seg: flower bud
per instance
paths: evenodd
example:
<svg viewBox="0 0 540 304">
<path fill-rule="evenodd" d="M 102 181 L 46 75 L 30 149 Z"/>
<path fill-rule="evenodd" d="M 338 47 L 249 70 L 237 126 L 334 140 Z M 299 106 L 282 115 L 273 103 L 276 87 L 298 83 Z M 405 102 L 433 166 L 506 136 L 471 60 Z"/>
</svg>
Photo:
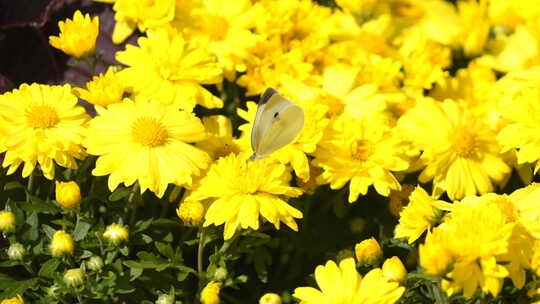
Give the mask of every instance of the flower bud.
<svg viewBox="0 0 540 304">
<path fill-rule="evenodd" d="M 69 209 L 74 207 L 78 205 L 81 199 L 80 189 L 77 183 L 73 181 L 67 182 L 60 182 L 56 181 L 56 200 L 61 207 Z"/>
<path fill-rule="evenodd" d="M 179 206 L 177 210 L 177 214 L 179 218 L 183 221 L 185 225 L 192 226 L 197 226 L 201 224 L 205 214 L 205 209 L 203 204 L 199 201 L 183 201 Z"/>
<path fill-rule="evenodd" d="M 51 242 L 50 247 L 51 252 L 54 257 L 60 256 L 64 254 L 71 254 L 74 249 L 74 244 L 71 235 L 67 233 L 63 230 L 58 230 L 60 231 L 56 231 Z"/>
<path fill-rule="evenodd" d="M 127 240 L 129 236 L 129 233 L 127 229 L 121 224 L 112 224 L 106 227 L 106 231 L 103 233 L 103 237 L 111 242 L 116 245 L 120 244 L 123 241 Z"/>
<path fill-rule="evenodd" d="M 24 304 L 24 302 L 21 296 L 19 295 L 16 296 L 18 297 L 9 298 L 11 299 L 6 299 L 1 302 L 1 304 Z"/>
<path fill-rule="evenodd" d="M 79 268 L 74 268 L 66 271 L 63 278 L 64 281 L 68 286 L 73 287 L 77 286 L 82 284 L 84 280 L 84 272 Z"/>
<path fill-rule="evenodd" d="M 372 238 L 361 241 L 355 247 L 355 253 L 358 263 L 369 266 L 375 265 L 379 263 L 382 256 L 382 251 L 376 239 Z"/>
<path fill-rule="evenodd" d="M 219 281 L 223 281 L 227 278 L 228 272 L 226 268 L 222 267 L 218 267 L 215 271 L 214 274 L 214 279 Z"/>
<path fill-rule="evenodd" d="M 221 283 L 212 281 L 211 280 L 204 288 L 201 293 L 201 302 L 204 304 L 219 304 L 220 302 L 219 294 L 221 286 Z"/>
<path fill-rule="evenodd" d="M 274 293 L 267 293 L 261 297 L 259 301 L 259 304 L 281 304 L 282 302 L 280 296 Z"/>
<path fill-rule="evenodd" d="M 26 250 L 24 246 L 20 243 L 13 243 L 15 244 L 11 244 L 7 251 L 8 256 L 10 260 L 22 260 L 24 257 L 26 253 Z"/>
<path fill-rule="evenodd" d="M 10 211 L 0 211 L 0 232 L 11 232 L 15 231 L 15 214 Z"/>
<path fill-rule="evenodd" d="M 56 298 L 57 297 L 60 295 L 60 286 L 56 285 L 58 284 L 53 284 L 53 285 L 47 288 L 46 289 L 46 293 L 48 297 Z"/>
<path fill-rule="evenodd" d="M 175 302 L 175 300 L 173 296 L 166 294 L 161 294 L 156 301 L 155 304 L 174 304 Z"/>
<path fill-rule="evenodd" d="M 93 271 L 99 271 L 103 268 L 104 264 L 103 259 L 99 256 L 92 256 L 87 262 L 87 268 Z"/>
<path fill-rule="evenodd" d="M 401 283 L 406 279 L 407 275 L 407 271 L 405 267 L 399 258 L 394 256 L 384 261 L 382 267 L 382 271 L 384 276 L 388 278 L 391 281 Z"/>
</svg>

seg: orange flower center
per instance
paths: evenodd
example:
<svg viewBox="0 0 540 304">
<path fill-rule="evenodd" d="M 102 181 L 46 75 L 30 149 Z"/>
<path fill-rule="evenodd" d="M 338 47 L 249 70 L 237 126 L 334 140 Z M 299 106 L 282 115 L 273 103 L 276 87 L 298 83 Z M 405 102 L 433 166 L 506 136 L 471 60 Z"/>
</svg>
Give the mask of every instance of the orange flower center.
<svg viewBox="0 0 540 304">
<path fill-rule="evenodd" d="M 132 125 L 131 132 L 134 140 L 140 143 L 145 146 L 154 147 L 159 146 L 165 144 L 169 136 L 169 133 L 166 127 L 163 126 L 160 122 L 153 118 L 149 117 L 139 117 Z"/>
<path fill-rule="evenodd" d="M 452 142 L 456 152 L 459 156 L 467 158 L 473 156 L 476 146 L 476 136 L 470 132 L 466 130 L 458 130 L 455 135 Z"/>
<path fill-rule="evenodd" d="M 59 119 L 55 109 L 47 105 L 38 105 L 36 106 L 32 106 L 27 110 L 26 115 L 27 121 L 29 126 L 35 129 L 46 129 L 54 126 L 58 123 Z"/>
<path fill-rule="evenodd" d="M 373 151 L 373 146 L 370 141 L 365 140 L 361 139 L 363 140 L 358 140 L 354 141 L 351 145 L 351 154 L 353 158 L 360 160 L 366 160 L 372 155 Z"/>
</svg>

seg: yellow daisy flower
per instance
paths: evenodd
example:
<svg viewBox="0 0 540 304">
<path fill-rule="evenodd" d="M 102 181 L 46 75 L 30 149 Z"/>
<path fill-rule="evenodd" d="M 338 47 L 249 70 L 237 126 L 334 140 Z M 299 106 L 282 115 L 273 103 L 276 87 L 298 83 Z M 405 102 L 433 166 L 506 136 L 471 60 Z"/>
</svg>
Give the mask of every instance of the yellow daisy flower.
<svg viewBox="0 0 540 304">
<path fill-rule="evenodd" d="M 403 147 L 403 141 L 394 134 L 387 119 L 384 115 L 380 114 L 355 119 L 343 114 L 335 121 L 325 137 L 320 143 L 315 155 L 314 165 L 321 167 L 324 171 L 318 178 L 318 184 L 330 183 L 331 189 L 339 189 L 350 181 L 348 202 L 355 202 L 360 194 L 365 195 L 372 184 L 376 191 L 383 196 L 388 196 L 391 190 L 399 190 L 401 186 L 391 171 L 403 171 L 409 168 L 409 160 Z"/>
<path fill-rule="evenodd" d="M 217 159 L 221 157 L 226 156 L 232 153 L 237 154 L 245 150 L 249 152 L 251 148 L 244 149 L 233 136 L 232 125 L 230 120 L 228 117 L 221 115 L 206 116 L 202 120 L 207 134 L 205 139 L 197 143 L 196 146 L 206 151 L 213 159 Z"/>
<path fill-rule="evenodd" d="M 189 144 L 204 139 L 205 133 L 201 121 L 194 114 L 183 111 L 178 111 L 176 107 L 171 105 L 167 106 L 158 102 L 150 101 L 140 101 L 134 102 L 126 98 L 123 103 L 109 105 L 108 108 L 97 107 L 98 116 L 90 121 L 88 133 L 84 143 L 88 153 L 99 156 L 92 174 L 98 176 L 110 175 L 108 181 L 109 188 L 112 192 L 122 181 L 127 187 L 138 181 L 141 193 L 148 189 L 155 193 L 158 197 L 162 197 L 169 183 L 180 185 L 191 185 L 193 176 L 199 175 L 202 169 L 206 168 L 210 159 L 207 153 Z"/>
<path fill-rule="evenodd" d="M 376 268 L 370 271 L 363 277 L 356 271 L 354 259 L 352 258 L 343 259 L 339 264 L 339 268 L 333 261 L 329 261 L 324 265 L 319 265 L 315 270 L 315 278 L 319 286 L 320 290 L 310 287 L 299 287 L 295 289 L 293 297 L 300 299 L 300 304 L 317 304 L 321 303 L 330 304 L 366 304 L 370 303 L 389 304 L 397 302 L 405 290 L 404 286 L 400 288 L 398 283 L 390 282 L 388 278 L 384 276 L 381 268 Z"/>
<path fill-rule="evenodd" d="M 420 187 L 416 187 L 409 197 L 409 204 L 401 211 L 398 224 L 395 228 L 394 233 L 394 238 L 400 238 L 404 237 L 408 239 L 409 244 L 413 243 L 416 240 L 426 231 L 428 231 L 440 222 L 442 218 L 444 210 L 448 210 L 451 208 L 451 204 L 440 200 L 436 200 L 429 196 L 425 190 Z"/>
<path fill-rule="evenodd" d="M 15 297 L 11 298 L 7 299 L 7 298 L 3 300 L 2 301 L 0 304 L 24 304 L 24 302 L 23 298 L 19 295 L 18 295 Z"/>
<path fill-rule="evenodd" d="M 205 286 L 201 292 L 201 302 L 204 304 L 219 304 L 220 302 L 219 294 L 220 292 L 222 283 L 218 282 L 211 281 Z"/>
<path fill-rule="evenodd" d="M 79 58 L 84 57 L 94 52 L 97 37 L 99 33 L 99 19 L 96 15 L 92 20 L 89 14 L 83 15 L 78 9 L 74 14 L 73 19 L 68 19 L 64 21 L 59 21 L 58 25 L 60 29 L 60 33 L 59 36 L 49 36 L 49 43 L 54 47 L 61 50 L 67 54 Z"/>
<path fill-rule="evenodd" d="M 244 229 L 251 228 L 255 230 L 259 229 L 259 217 L 262 216 L 266 220 L 274 225 L 276 229 L 280 229 L 280 221 L 297 232 L 297 225 L 294 218 L 302 218 L 302 213 L 277 196 L 297 197 L 303 193 L 300 189 L 288 186 L 290 175 L 284 166 L 269 159 L 264 159 L 246 163 L 247 156 L 243 154 L 231 154 L 217 160 L 209 169 L 206 176 L 202 178 L 185 200 L 202 200 L 210 197 L 213 201 L 206 212 L 204 226 L 225 224 L 224 233 L 224 239 L 226 240 L 232 237 L 239 226 Z"/>
<path fill-rule="evenodd" d="M 138 28 L 142 33 L 148 29 L 156 28 L 168 23 L 174 19 L 176 0 L 143 0 L 139 1 L 125 0 L 116 0 L 113 6 L 113 10 L 115 11 L 115 19 L 116 23 L 113 31 L 112 38 L 113 42 L 117 44 L 122 42 Z"/>
<path fill-rule="evenodd" d="M 417 101 L 417 105 L 400 118 L 398 125 L 404 136 L 415 144 L 417 148 L 423 151 L 419 161 L 426 166 L 418 177 L 420 182 L 425 183 L 433 180 L 434 196 L 437 197 L 446 191 L 450 199 L 460 199 L 477 193 L 484 194 L 493 190 L 493 183 L 502 184 L 512 169 L 506 164 L 500 152 L 500 147 L 494 139 L 495 134 L 481 119 L 477 117 L 458 102 L 451 100 L 440 102 L 425 98 Z"/>
<path fill-rule="evenodd" d="M 92 81 L 86 82 L 86 89 L 80 88 L 74 88 L 73 91 L 78 97 L 87 101 L 92 104 L 105 107 L 113 103 L 117 103 L 121 102 L 126 88 L 117 74 L 111 68 L 104 74 L 100 74 L 97 76 L 93 76 Z"/>
<path fill-rule="evenodd" d="M 3 164 L 4 168 L 9 166 L 8 174 L 12 174 L 23 164 L 22 177 L 28 177 L 38 163 L 45 177 L 53 180 L 55 172 L 55 163 L 63 167 L 77 169 L 76 159 L 83 159 L 86 154 L 80 143 L 85 132 L 85 125 L 89 118 L 83 107 L 77 105 L 77 99 L 71 92 L 70 85 L 58 86 L 35 84 L 22 84 L 19 88 L 0 96 L 0 153 L 7 150 Z"/>
<path fill-rule="evenodd" d="M 159 101 L 165 104 L 173 104 L 178 108 L 188 111 L 192 110 L 197 103 L 209 108 L 219 108 L 223 106 L 223 100 L 213 95 L 201 85 L 206 84 L 216 84 L 221 82 L 221 71 L 212 55 L 204 48 L 185 40 L 183 36 L 176 30 L 170 27 L 162 27 L 155 30 L 149 30 L 146 37 L 142 37 L 138 39 L 139 46 L 127 45 L 125 51 L 116 52 L 116 59 L 129 67 L 119 72 L 120 77 L 124 80 L 127 86 L 131 87 L 137 101 L 150 99 Z"/>
</svg>

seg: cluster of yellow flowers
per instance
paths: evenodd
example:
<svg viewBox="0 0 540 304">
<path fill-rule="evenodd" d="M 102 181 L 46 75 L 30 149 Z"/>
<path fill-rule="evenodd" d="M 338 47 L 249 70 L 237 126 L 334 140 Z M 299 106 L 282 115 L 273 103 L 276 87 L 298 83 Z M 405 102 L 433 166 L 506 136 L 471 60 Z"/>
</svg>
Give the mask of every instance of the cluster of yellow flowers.
<svg viewBox="0 0 540 304">
<path fill-rule="evenodd" d="M 279 230 L 281 222 L 296 231 L 303 213 L 285 200 L 312 193 L 320 185 L 329 185 L 331 189 L 349 188 L 348 202 L 361 201 L 371 187 L 382 197 L 407 196 L 411 203 L 401 211 L 394 235 L 414 243 L 427 232 L 424 243 L 419 244 L 420 263 L 426 273 L 442 277 L 442 288 L 449 294 L 462 292 L 468 299 L 479 291 L 498 295 L 505 278 L 510 278 L 517 289 L 524 286 L 528 269 L 540 276 L 540 185 L 529 183 L 540 168 L 540 9 L 536 1 L 458 0 L 456 5 L 442 0 L 336 0 L 338 8 L 325 7 L 310 0 L 151 0 L 101 0 L 112 3 L 116 21 L 112 41 L 120 44 L 137 29 L 144 34 L 115 55 L 120 64 L 93 78 L 84 89 L 31 83 L 0 96 L 0 152 L 6 152 L 3 164 L 11 175 L 22 166 L 22 176 L 28 178 L 37 165 L 47 179 L 55 179 L 55 166 L 77 169 L 77 161 L 91 155 L 98 156 L 92 175 L 107 176 L 109 189 L 135 185 L 162 198 L 170 184 L 187 189 L 177 213 L 188 225 L 224 225 L 224 239 L 229 239 L 240 229 L 257 229 L 266 221 Z M 253 101 L 239 107 L 239 100 L 228 98 L 224 83 L 234 83 L 254 99 L 268 87 L 274 87 L 305 110 L 304 130 L 293 142 L 265 159 L 247 163 L 250 152 L 250 135 L 258 105 Z M 293 294 L 304 303 L 395 303 L 405 290 L 377 267 L 361 278 L 352 259 L 344 259 L 337 266 L 332 260 L 314 270 L 320 289 L 300 287 Z M 51 45 L 81 59 L 93 53 L 99 21 L 76 12 L 73 19 L 60 23 L 60 37 L 50 37 Z M 230 118 L 223 115 L 199 117 L 193 112 L 198 105 L 210 109 L 232 108 L 246 123 L 238 127 L 241 134 L 237 139 Z M 514 168 L 526 186 L 508 195 L 493 192 L 505 186 Z M 431 187 L 431 192 L 401 184 L 406 173 L 419 172 L 418 182 Z M 98 115 L 91 118 L 77 102 L 78 97 L 94 105 Z M 218 297 L 219 283 L 206 291 L 207 298 Z M 0 216 L 0 231 L 9 229 L 10 218 Z M 127 230 L 109 234 L 110 239 L 127 239 Z M 52 253 L 69 250 L 69 246 L 51 247 Z M 70 209 L 75 203 L 70 199 L 61 205 Z M 172 190 L 170 200 L 178 196 L 177 188 Z M 441 200 L 445 194 L 453 203 Z M 69 192 L 75 199 L 82 194 Z"/>
</svg>

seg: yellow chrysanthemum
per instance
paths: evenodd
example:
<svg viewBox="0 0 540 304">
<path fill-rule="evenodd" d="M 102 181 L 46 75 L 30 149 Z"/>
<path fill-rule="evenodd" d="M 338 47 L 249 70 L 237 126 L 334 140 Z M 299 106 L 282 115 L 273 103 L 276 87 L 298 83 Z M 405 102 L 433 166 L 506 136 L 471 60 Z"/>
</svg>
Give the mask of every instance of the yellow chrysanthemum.
<svg viewBox="0 0 540 304">
<path fill-rule="evenodd" d="M 269 159 L 264 159 L 251 162 L 246 162 L 247 157 L 244 153 L 239 155 L 231 154 L 217 160 L 210 168 L 206 176 L 201 179 L 186 200 L 200 200 L 209 198 L 214 199 L 206 212 L 204 226 L 225 224 L 224 233 L 224 240 L 232 237 L 239 226 L 244 229 L 251 228 L 255 230 L 259 229 L 259 217 L 262 217 L 279 229 L 282 222 L 297 232 L 297 225 L 294 218 L 302 218 L 302 213 L 277 196 L 296 197 L 303 193 L 300 189 L 288 186 L 290 175 L 284 166 Z"/>
<path fill-rule="evenodd" d="M 407 278 L 407 271 L 405 267 L 401 261 L 397 256 L 393 256 L 392 258 L 386 259 L 381 268 L 383 273 L 383 276 L 388 277 L 389 281 L 401 283 Z"/>
<path fill-rule="evenodd" d="M 15 231 L 16 225 L 16 220 L 15 215 L 13 212 L 9 211 L 0 211 L 0 232 L 10 232 Z"/>
<path fill-rule="evenodd" d="M 91 173 L 97 176 L 110 175 L 108 181 L 109 188 L 112 192 L 122 181 L 127 187 L 138 181 L 142 193 L 147 189 L 155 193 L 158 197 L 162 197 L 169 183 L 180 185 L 191 185 L 193 176 L 199 175 L 202 169 L 206 168 L 210 159 L 207 153 L 189 144 L 204 139 L 204 128 L 200 120 L 194 114 L 183 111 L 178 111 L 176 107 L 152 101 L 142 101 L 134 102 L 126 98 L 123 103 L 109 105 L 108 109 L 97 107 L 98 115 L 90 122 L 88 134 L 84 144 L 90 154 L 99 156 L 96 162 L 96 167 Z"/>
<path fill-rule="evenodd" d="M 379 244 L 375 238 L 371 237 L 356 244 L 354 248 L 356 258 L 359 264 L 364 265 L 371 266 L 379 264 L 382 257 L 382 250 Z"/>
<path fill-rule="evenodd" d="M 124 225 L 116 223 L 107 226 L 105 232 L 103 233 L 103 237 L 108 240 L 117 245 L 121 243 L 123 241 L 127 240 L 129 236 L 129 231 Z"/>
<path fill-rule="evenodd" d="M 457 2 L 461 31 L 457 40 L 460 42 L 466 55 L 474 55 L 478 54 L 483 50 L 488 38 L 490 27 L 490 21 L 487 17 L 488 1 L 484 0 L 479 1 L 473 0 L 467 0 Z"/>
<path fill-rule="evenodd" d="M 92 20 L 89 14 L 83 15 L 78 9 L 74 14 L 73 19 L 67 19 L 64 21 L 59 21 L 58 25 L 60 29 L 60 33 L 59 36 L 49 36 L 49 43 L 54 47 L 61 50 L 67 54 L 79 58 L 84 57 L 94 52 L 97 37 L 99 32 L 99 19 L 96 15 Z"/>
<path fill-rule="evenodd" d="M 348 202 L 355 202 L 360 194 L 365 195 L 372 184 L 380 195 L 388 196 L 391 190 L 399 190 L 401 186 L 391 171 L 405 171 L 409 166 L 409 160 L 403 148 L 403 141 L 393 133 L 388 121 L 384 115 L 380 114 L 361 118 L 357 120 L 345 115 L 340 116 L 334 123 L 327 136 L 320 142 L 320 146 L 315 153 L 314 165 L 322 167 L 324 171 L 318 178 L 318 184 L 329 183 L 332 189 L 339 189 L 350 181 Z"/>
<path fill-rule="evenodd" d="M 197 143 L 196 146 L 208 152 L 213 159 L 217 159 L 221 157 L 226 156 L 232 153 L 237 154 L 243 151 L 242 147 L 233 136 L 232 125 L 230 120 L 228 117 L 221 115 L 206 116 L 202 120 L 207 134 L 205 140 Z"/>
<path fill-rule="evenodd" d="M 67 182 L 63 182 L 55 181 L 56 189 L 55 193 L 56 197 L 55 198 L 59 205 L 65 208 L 73 208 L 78 205 L 81 200 L 81 196 L 80 189 L 79 185 L 74 181 Z"/>
<path fill-rule="evenodd" d="M 28 85 L 23 83 L 19 88 L 0 96 L 0 152 L 7 151 L 3 164 L 4 167 L 10 167 L 7 174 L 12 174 L 24 163 L 22 177 L 28 177 L 38 163 L 46 179 L 53 179 L 55 171 L 55 163 L 63 167 L 77 169 L 76 159 L 83 159 L 86 154 L 80 144 L 85 130 L 85 125 L 89 118 L 83 107 L 77 105 L 77 99 L 71 92 L 70 85 L 58 86 L 34 84 Z"/>
<path fill-rule="evenodd" d="M 221 70 L 216 63 L 215 58 L 208 50 L 192 42 L 186 41 L 181 33 L 171 27 L 163 27 L 155 30 L 149 30 L 146 37 L 142 37 L 138 39 L 139 46 L 127 45 L 125 51 L 116 52 L 116 59 L 129 67 L 119 72 L 120 76 L 132 90 L 136 100 L 145 100 L 150 99 L 159 101 L 165 104 L 173 104 L 178 108 L 188 111 L 192 110 L 197 103 L 209 108 L 218 108 L 223 106 L 223 101 L 212 94 L 201 85 L 206 84 L 215 84 L 221 81 Z"/>
<path fill-rule="evenodd" d="M 85 276 L 83 270 L 79 268 L 74 268 L 66 271 L 63 277 L 63 281 L 70 287 L 74 287 L 82 284 L 84 280 Z"/>
<path fill-rule="evenodd" d="M 398 226 L 397 224 L 394 231 L 394 237 L 399 238 L 406 237 L 410 244 L 419 238 L 423 233 L 436 225 L 441 221 L 443 214 L 443 210 L 448 210 L 452 205 L 440 200 L 436 200 L 429 196 L 425 190 L 420 187 L 416 187 L 414 191 L 410 194 L 409 203 L 400 214 Z"/>
<path fill-rule="evenodd" d="M 400 118 L 398 125 L 404 136 L 415 144 L 417 148 L 423 151 L 419 161 L 426 166 L 419 177 L 419 181 L 423 183 L 433 180 L 435 198 L 445 191 L 451 199 L 460 199 L 468 195 L 481 194 L 487 193 L 493 190 L 493 183 L 502 184 L 512 169 L 506 164 L 500 153 L 500 148 L 495 139 L 495 133 L 481 119 L 477 117 L 458 102 L 451 100 L 440 102 L 425 98 L 417 101 L 417 105 Z"/>
<path fill-rule="evenodd" d="M 117 74 L 111 68 L 104 74 L 100 74 L 97 76 L 93 76 L 92 81 L 86 82 L 86 89 L 80 88 L 74 88 L 73 91 L 78 97 L 87 101 L 92 104 L 106 107 L 110 104 L 121 102 L 126 88 Z"/>
<path fill-rule="evenodd" d="M 271 154 L 269 157 L 274 158 L 285 164 L 290 164 L 299 178 L 304 181 L 308 181 L 310 177 L 310 170 L 308 154 L 314 153 L 318 142 L 322 139 L 325 129 L 328 124 L 329 120 L 325 118 L 326 108 L 321 105 L 310 103 L 309 101 L 301 102 L 292 98 L 296 104 L 300 105 L 304 110 L 304 125 L 300 134 L 290 143 Z M 251 133 L 257 110 L 257 105 L 253 102 L 247 102 L 247 111 L 240 109 L 237 110 L 239 116 L 249 122 L 238 127 L 242 132 L 242 136 L 239 141 L 244 150 L 250 150 Z"/>
<path fill-rule="evenodd" d="M 2 300 L 2 302 L 0 304 L 24 304 L 24 302 L 23 298 L 19 295 L 18 295 L 15 297 L 11 298 Z"/>
<path fill-rule="evenodd" d="M 222 284 L 218 282 L 212 282 L 214 281 L 210 282 L 205 286 L 201 292 L 201 302 L 204 304 L 219 304 L 220 300 L 219 295 L 221 287 Z"/>
<path fill-rule="evenodd" d="M 113 6 L 113 10 L 115 11 L 115 18 L 116 22 L 112 37 L 113 42 L 117 44 L 121 43 L 137 29 L 143 32 L 149 29 L 161 26 L 173 20 L 175 12 L 175 0 L 143 0 L 139 1 L 125 0 L 116 0 Z"/>
<path fill-rule="evenodd" d="M 535 239 L 540 239 L 540 200 L 538 199 L 540 194 L 540 183 L 534 183 L 526 187 L 518 189 L 508 196 L 508 199 L 514 204 L 519 221 Z"/>
<path fill-rule="evenodd" d="M 57 257 L 65 254 L 69 254 L 73 253 L 74 247 L 73 239 L 71 235 L 67 233 L 63 230 L 60 230 L 55 232 L 51 241 L 50 248 L 51 252 L 54 257 Z"/>
<path fill-rule="evenodd" d="M 324 265 L 319 265 L 315 271 L 315 278 L 320 290 L 310 287 L 299 287 L 295 289 L 293 296 L 299 299 L 301 304 L 317 304 L 321 303 L 330 304 L 366 304 L 371 303 L 388 304 L 395 303 L 401 296 L 406 289 L 403 287 L 399 287 L 398 283 L 391 282 L 384 276 L 382 271 L 378 268 L 371 270 L 362 278 L 355 268 L 355 263 L 353 258 L 347 258 L 340 262 L 339 267 L 333 261 L 329 261 Z"/>
</svg>

